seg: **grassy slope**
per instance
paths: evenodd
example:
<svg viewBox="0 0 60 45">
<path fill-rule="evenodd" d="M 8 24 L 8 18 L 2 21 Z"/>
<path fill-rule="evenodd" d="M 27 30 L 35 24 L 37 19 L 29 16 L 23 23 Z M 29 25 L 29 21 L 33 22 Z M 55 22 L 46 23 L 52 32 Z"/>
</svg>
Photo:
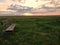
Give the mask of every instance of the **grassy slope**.
<svg viewBox="0 0 60 45">
<path fill-rule="evenodd" d="M 10 18 L 12 19 L 12 23 L 16 23 L 17 25 L 15 31 L 10 33 L 1 33 L 1 31 L 6 27 L 3 27 L 0 23 L 0 45 L 60 45 L 59 41 L 60 43 L 60 17 L 28 17 L 30 18 L 26 17 L 21 17 L 23 18 L 19 17 L 14 17 L 16 18 L 12 17 L 7 17 L 1 18 L 0 16 L 0 22 L 5 19 Z"/>
</svg>

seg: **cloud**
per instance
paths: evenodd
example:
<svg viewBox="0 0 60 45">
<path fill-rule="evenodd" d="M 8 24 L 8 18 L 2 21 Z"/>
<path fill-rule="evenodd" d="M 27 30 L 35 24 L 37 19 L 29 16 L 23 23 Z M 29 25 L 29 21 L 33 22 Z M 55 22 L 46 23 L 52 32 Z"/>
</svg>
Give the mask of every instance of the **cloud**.
<svg viewBox="0 0 60 45">
<path fill-rule="evenodd" d="M 8 6 L 9 6 L 13 3 L 12 0 L 5 0 L 4 2 L 0 2 L 0 11 L 7 10 Z"/>
<path fill-rule="evenodd" d="M 6 0 L 0 0 L 0 2 L 4 2 Z"/>
<path fill-rule="evenodd" d="M 18 12 L 23 12 L 21 13 L 25 12 L 28 12 L 32 10 L 34 8 L 32 7 L 25 6 L 17 5 L 9 5 L 11 6 L 6 9 L 10 10 L 14 10 Z"/>
<path fill-rule="evenodd" d="M 33 1 L 32 0 L 27 0 L 27 2 L 24 4 L 24 3 L 20 3 L 20 0 L 19 1 L 18 0 L 5 0 L 6 1 L 0 2 L 0 12 L 1 10 L 7 10 L 8 9 L 8 10 L 15 10 L 16 11 L 24 12 L 25 11 L 26 12 L 27 11 L 27 12 L 30 11 L 31 8 L 34 7 L 35 5 L 37 6 L 38 3 L 38 8 L 41 8 L 44 7 L 42 6 L 44 4 L 44 5 L 47 5 L 48 8 L 50 6 L 51 7 L 51 6 L 54 7 L 54 5 L 53 4 L 52 5 L 47 2 L 50 2 L 50 1 L 42 1 L 42 0 L 39 0 L 39 2 L 37 3 L 37 2 L 35 2 L 34 0 Z M 27 9 L 26 10 L 24 8 L 26 8 L 27 7 Z M 60 6 L 60 3 L 59 3 L 59 6 Z M 10 5 L 13 4 L 13 6 Z M 23 9 L 20 9 L 20 8 L 23 8 Z M 30 4 L 32 2 L 32 4 Z M 15 5 L 16 3 L 17 5 Z M 13 9 L 12 7 L 14 7 Z M 21 6 L 22 5 L 22 7 Z M 15 6 L 15 7 L 14 6 Z"/>
</svg>

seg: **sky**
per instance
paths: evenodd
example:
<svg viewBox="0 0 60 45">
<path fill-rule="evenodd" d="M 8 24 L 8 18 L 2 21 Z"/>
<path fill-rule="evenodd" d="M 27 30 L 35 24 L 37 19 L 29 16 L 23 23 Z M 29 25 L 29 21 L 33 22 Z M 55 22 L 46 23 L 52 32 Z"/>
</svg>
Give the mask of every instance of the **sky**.
<svg viewBox="0 0 60 45">
<path fill-rule="evenodd" d="M 6 0 L 0 0 L 0 2 L 4 2 Z"/>
<path fill-rule="evenodd" d="M 32 11 L 30 13 L 27 13 L 27 10 L 26 13 L 24 13 L 26 15 L 30 14 L 31 16 L 32 14 L 30 14 L 30 13 L 34 11 L 36 11 L 36 12 L 40 12 L 39 15 L 40 13 L 45 11 L 46 12 L 47 11 L 47 14 L 50 11 L 51 14 L 51 10 L 48 9 L 40 9 L 40 10 L 38 8 L 41 8 L 42 7 L 42 5 L 49 6 L 49 7 L 54 7 L 55 5 L 49 2 L 51 2 L 51 0 L 39 0 L 38 2 L 36 2 L 37 0 L 26 0 L 24 4 L 24 0 L 22 0 L 19 2 L 17 0 L 0 0 L 0 11 L 18 11 L 17 7 L 15 10 L 11 10 L 7 8 L 12 7 L 10 6 L 12 4 L 22 5 L 24 7 L 25 5 L 26 7 L 33 7 Z M 58 2 L 60 6 L 60 2 L 59 2 L 60 0 Z M 57 1 L 57 0 L 54 1 Z M 16 6 L 19 7 L 19 6 Z M 60 10 L 60 9 L 57 9 Z M 35 13 L 32 13 L 35 14 Z M 43 10 L 45 10 L 43 11 Z M 21 3 L 20 3 L 21 2 Z M 46 4 L 46 5 L 45 5 Z M 14 7 L 15 8 L 15 7 Z M 8 10 L 7 10 L 8 9 Z M 54 9 L 53 9 L 54 10 Z M 48 11 L 47 11 L 48 10 Z M 57 11 L 58 12 L 58 11 Z M 44 14 L 44 13 L 43 13 Z M 52 14 L 53 14 L 53 13 Z M 60 14 L 60 13 L 59 13 Z"/>
<path fill-rule="evenodd" d="M 13 4 L 16 3 L 19 5 L 20 4 L 24 5 L 22 6 L 34 7 L 32 8 L 37 8 L 43 4 L 47 3 L 47 1 L 44 2 L 40 0 L 39 1 L 37 4 L 36 0 L 26 0 L 24 4 L 23 1 L 24 3 L 24 0 L 20 1 L 23 3 L 19 3 L 17 0 L 13 0 L 16 2 L 14 2 L 11 0 L 0 0 L 0 12 L 2 10 L 6 10 L 6 7 L 7 9 L 9 5 L 13 3 Z"/>
<path fill-rule="evenodd" d="M 11 1 L 7 0 L 0 0 L 0 11 L 6 11 L 6 10 L 11 3 Z"/>
</svg>

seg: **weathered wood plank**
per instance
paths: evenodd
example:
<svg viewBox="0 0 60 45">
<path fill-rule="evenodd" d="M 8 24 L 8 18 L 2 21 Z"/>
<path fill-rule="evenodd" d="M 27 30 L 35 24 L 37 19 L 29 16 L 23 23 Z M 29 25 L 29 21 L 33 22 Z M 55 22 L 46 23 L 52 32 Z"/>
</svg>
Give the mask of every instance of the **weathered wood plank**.
<svg viewBox="0 0 60 45">
<path fill-rule="evenodd" d="M 9 26 L 5 31 L 13 31 L 16 26 L 16 24 L 13 24 Z"/>
</svg>

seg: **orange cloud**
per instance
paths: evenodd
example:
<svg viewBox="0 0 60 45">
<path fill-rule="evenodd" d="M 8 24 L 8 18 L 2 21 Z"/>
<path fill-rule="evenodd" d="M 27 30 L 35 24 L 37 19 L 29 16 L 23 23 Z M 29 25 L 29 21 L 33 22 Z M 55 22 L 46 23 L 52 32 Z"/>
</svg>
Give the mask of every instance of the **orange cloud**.
<svg viewBox="0 0 60 45">
<path fill-rule="evenodd" d="M 7 6 L 7 4 L 1 3 L 0 6 L 0 11 L 5 10 L 6 10 Z"/>
<path fill-rule="evenodd" d="M 0 3 L 0 11 L 7 10 L 8 6 L 11 5 L 12 1 L 8 0 L 5 1 Z"/>
</svg>

